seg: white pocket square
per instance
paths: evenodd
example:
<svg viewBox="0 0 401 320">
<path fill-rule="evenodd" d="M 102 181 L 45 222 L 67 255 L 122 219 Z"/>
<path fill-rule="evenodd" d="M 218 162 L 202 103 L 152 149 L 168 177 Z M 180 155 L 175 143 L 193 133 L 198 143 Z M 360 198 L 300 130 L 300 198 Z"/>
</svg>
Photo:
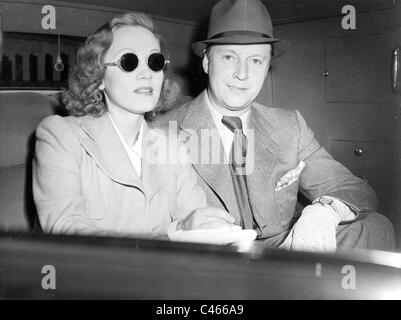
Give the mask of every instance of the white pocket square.
<svg viewBox="0 0 401 320">
<path fill-rule="evenodd" d="M 295 169 L 289 171 L 280 178 L 276 185 L 275 190 L 275 191 L 279 191 L 287 187 L 293 183 L 297 181 L 301 173 L 305 167 L 305 163 L 301 160 L 298 165 Z"/>
</svg>

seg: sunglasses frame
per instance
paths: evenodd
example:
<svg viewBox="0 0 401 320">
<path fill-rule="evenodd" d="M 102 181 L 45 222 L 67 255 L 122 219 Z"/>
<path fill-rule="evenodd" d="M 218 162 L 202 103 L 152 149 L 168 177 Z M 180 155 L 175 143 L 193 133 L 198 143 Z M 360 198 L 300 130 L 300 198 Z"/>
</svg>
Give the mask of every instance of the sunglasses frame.
<svg viewBox="0 0 401 320">
<path fill-rule="evenodd" d="M 104 63 L 105 66 L 118 66 L 121 71 L 127 73 L 128 73 L 132 72 L 136 70 L 139 64 L 139 60 L 137 55 L 134 53 L 124 53 L 116 62 L 112 62 Z M 167 60 L 162 53 L 152 53 L 147 57 L 147 61 L 146 63 L 150 70 L 151 70 L 154 72 L 159 72 L 163 70 L 167 67 L 170 62 L 170 60 Z M 129 55 L 127 54 L 132 54 L 136 56 L 138 60 L 138 64 L 137 65 L 132 71 L 126 71 L 121 65 L 121 58 L 125 55 Z M 164 66 L 158 71 L 153 70 L 149 65 L 149 60 L 150 56 L 154 55 L 157 54 L 162 55 L 165 61 L 164 64 Z"/>
</svg>

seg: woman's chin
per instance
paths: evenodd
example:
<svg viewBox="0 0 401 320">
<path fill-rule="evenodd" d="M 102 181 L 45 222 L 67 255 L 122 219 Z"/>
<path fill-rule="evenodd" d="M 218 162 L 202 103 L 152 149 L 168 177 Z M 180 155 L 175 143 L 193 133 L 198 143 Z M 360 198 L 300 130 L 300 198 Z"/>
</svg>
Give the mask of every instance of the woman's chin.
<svg viewBox="0 0 401 320">
<path fill-rule="evenodd" d="M 156 108 L 156 105 L 152 104 L 151 105 L 147 104 L 145 106 L 145 104 L 143 105 L 128 106 L 124 108 L 122 109 L 124 109 L 130 113 L 138 115 L 143 115 L 148 112 L 150 112 Z"/>
<path fill-rule="evenodd" d="M 157 101 L 155 102 L 149 103 L 137 104 L 132 108 L 131 109 L 133 112 L 140 113 L 144 114 L 153 110 L 157 107 Z"/>
</svg>

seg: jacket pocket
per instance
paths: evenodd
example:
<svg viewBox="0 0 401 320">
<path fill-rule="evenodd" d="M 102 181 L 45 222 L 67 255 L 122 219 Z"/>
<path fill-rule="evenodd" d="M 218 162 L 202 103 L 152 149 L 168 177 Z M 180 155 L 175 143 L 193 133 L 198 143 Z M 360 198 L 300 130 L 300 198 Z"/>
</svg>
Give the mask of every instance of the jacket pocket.
<svg viewBox="0 0 401 320">
<path fill-rule="evenodd" d="M 299 186 L 298 182 L 293 182 L 292 184 L 285 188 L 278 191 L 274 191 L 273 198 L 274 199 L 277 218 L 277 223 L 282 226 L 288 226 L 291 222 L 294 215 L 297 201 L 298 187 Z"/>
</svg>

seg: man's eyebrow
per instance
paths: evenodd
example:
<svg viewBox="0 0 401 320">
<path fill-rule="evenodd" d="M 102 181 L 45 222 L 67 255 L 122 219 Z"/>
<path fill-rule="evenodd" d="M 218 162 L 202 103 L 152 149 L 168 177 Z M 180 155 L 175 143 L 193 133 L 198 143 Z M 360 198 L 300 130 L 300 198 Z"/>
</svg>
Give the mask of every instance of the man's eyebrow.
<svg viewBox="0 0 401 320">
<path fill-rule="evenodd" d="M 264 54 L 256 53 L 258 54 L 253 54 L 249 55 L 250 58 L 254 57 L 267 58 L 268 56 Z"/>
<path fill-rule="evenodd" d="M 234 50 L 225 48 L 219 48 L 217 52 L 220 53 L 230 53 L 234 54 L 238 55 L 237 54 Z"/>
<path fill-rule="evenodd" d="M 264 54 L 256 53 L 258 54 L 252 54 L 247 57 L 247 59 L 259 59 L 263 61 L 268 60 L 268 55 Z"/>
</svg>

